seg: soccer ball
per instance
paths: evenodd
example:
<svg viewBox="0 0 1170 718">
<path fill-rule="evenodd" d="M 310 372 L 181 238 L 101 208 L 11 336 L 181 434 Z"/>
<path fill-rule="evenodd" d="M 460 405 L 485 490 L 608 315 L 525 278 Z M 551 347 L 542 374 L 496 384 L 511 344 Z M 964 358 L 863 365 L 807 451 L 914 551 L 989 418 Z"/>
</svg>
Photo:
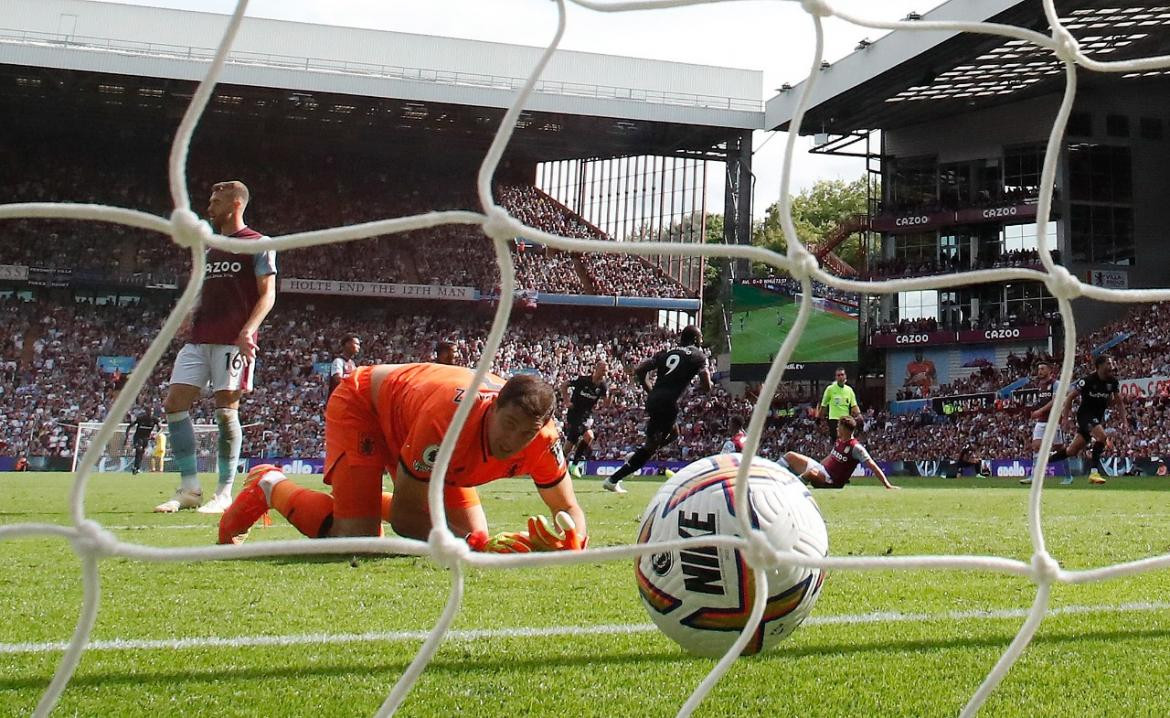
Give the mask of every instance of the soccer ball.
<svg viewBox="0 0 1170 718">
<path fill-rule="evenodd" d="M 637 584 L 644 606 L 657 627 L 691 654 L 714 657 L 723 656 L 739 636 L 748 621 L 755 595 L 755 576 L 740 551 L 724 547 L 699 547 L 642 555 L 634 561 Z M 637 542 L 647 544 L 711 534 L 741 536 L 734 505 L 734 486 L 741 454 L 722 454 L 695 461 L 662 485 L 643 515 Z M 828 538 L 825 523 L 808 489 L 790 471 L 771 461 L 753 457 L 749 477 L 749 525 L 763 531 L 771 546 L 813 557 L 828 556 Z M 812 610 L 826 575 L 822 569 L 782 566 L 767 571 L 769 596 L 762 620 L 742 653 L 749 656 L 771 648 L 794 631 Z"/>
</svg>

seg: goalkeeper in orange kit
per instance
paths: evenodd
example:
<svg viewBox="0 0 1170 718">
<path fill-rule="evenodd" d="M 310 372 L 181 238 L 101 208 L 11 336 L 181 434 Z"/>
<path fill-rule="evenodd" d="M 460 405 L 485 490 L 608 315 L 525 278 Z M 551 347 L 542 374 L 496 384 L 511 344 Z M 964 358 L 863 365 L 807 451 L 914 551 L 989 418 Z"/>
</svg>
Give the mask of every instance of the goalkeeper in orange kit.
<svg viewBox="0 0 1170 718">
<path fill-rule="evenodd" d="M 474 401 L 448 467 L 443 494 L 449 529 L 477 550 L 503 552 L 582 549 L 586 542 L 586 518 L 577 503 L 552 416 L 556 401 L 555 389 L 538 378 L 521 374 L 507 381 L 489 374 L 476 394 L 465 395 L 474 371 L 461 367 L 424 363 L 361 367 L 340 383 L 328 401 L 325 417 L 326 460 L 325 479 L 333 493 L 309 490 L 288 480 L 276 467 L 264 465 L 253 468 L 242 491 L 223 515 L 219 527 L 219 543 L 242 543 L 252 525 L 273 508 L 310 538 L 378 536 L 384 520 L 401 536 L 425 541 L 432 527 L 428 507 L 428 485 L 440 444 L 461 401 Z M 486 518 L 475 487 L 500 478 L 529 475 L 555 520 L 533 516 L 526 530 L 488 535 Z M 392 475 L 393 493 L 382 492 L 383 471 Z"/>
</svg>

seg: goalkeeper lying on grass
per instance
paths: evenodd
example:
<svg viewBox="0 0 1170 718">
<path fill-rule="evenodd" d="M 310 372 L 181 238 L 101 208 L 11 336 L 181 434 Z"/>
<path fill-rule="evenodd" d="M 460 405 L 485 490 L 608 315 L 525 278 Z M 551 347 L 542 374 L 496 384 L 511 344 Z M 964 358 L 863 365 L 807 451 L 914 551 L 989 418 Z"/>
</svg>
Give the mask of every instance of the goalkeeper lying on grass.
<svg viewBox="0 0 1170 718">
<path fill-rule="evenodd" d="M 477 550 L 508 552 L 540 550 L 579 550 L 585 546 L 586 518 L 577 503 L 552 416 L 556 400 L 554 388 L 534 376 L 518 375 L 507 381 L 489 374 L 476 396 L 464 396 L 473 371 L 462 367 L 422 363 L 361 367 L 343 381 L 331 395 L 325 414 L 326 461 L 325 480 L 333 493 L 313 491 L 288 480 L 275 466 L 263 465 L 251 469 L 243 490 L 221 517 L 218 543 L 242 543 L 252 525 L 273 508 L 310 538 L 379 536 L 383 520 L 400 536 L 425 540 L 432 528 L 428 508 L 428 484 L 441 441 L 461 401 L 475 402 L 457 443 L 445 480 L 444 499 L 449 529 Z M 475 487 L 503 477 L 530 475 L 556 522 L 534 516 L 527 530 L 488 536 L 486 518 Z M 393 494 L 382 492 L 383 470 L 393 477 Z"/>
</svg>

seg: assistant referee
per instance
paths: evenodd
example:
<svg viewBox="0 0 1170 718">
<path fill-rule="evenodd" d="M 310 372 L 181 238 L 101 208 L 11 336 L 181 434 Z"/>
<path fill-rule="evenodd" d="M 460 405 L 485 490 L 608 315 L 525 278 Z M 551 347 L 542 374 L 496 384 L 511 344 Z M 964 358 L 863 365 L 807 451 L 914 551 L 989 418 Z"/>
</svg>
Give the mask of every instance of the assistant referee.
<svg viewBox="0 0 1170 718">
<path fill-rule="evenodd" d="M 821 419 L 827 407 L 829 437 L 832 442 L 837 442 L 837 423 L 840 418 L 851 415 L 856 418 L 860 417 L 860 411 L 853 388 L 846 383 L 847 376 L 845 368 L 838 368 L 835 373 L 835 381 L 826 388 L 816 412 L 816 419 Z"/>
</svg>

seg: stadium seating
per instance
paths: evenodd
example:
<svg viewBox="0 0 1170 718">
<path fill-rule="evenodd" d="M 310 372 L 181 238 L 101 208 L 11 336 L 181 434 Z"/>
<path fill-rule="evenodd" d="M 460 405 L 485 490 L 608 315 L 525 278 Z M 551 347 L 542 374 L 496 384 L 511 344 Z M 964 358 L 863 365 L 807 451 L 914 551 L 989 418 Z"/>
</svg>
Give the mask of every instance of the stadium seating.
<svg viewBox="0 0 1170 718">
<path fill-rule="evenodd" d="M 164 320 L 168 307 L 145 304 L 128 307 L 9 301 L 0 301 L 0 370 L 0 454 L 67 456 L 72 449 L 72 431 L 65 425 L 102 419 L 113 398 L 113 377 L 96 371 L 97 356 L 139 356 Z M 462 364 L 477 361 L 488 326 L 487 316 L 386 314 L 381 310 L 344 311 L 284 300 L 263 328 L 257 386 L 241 410 L 245 423 L 260 423 L 260 430 L 247 432 L 245 455 L 319 456 L 323 449 L 322 412 L 327 381 L 313 369 L 332 358 L 335 345 L 345 333 L 357 333 L 365 340 L 361 363 L 429 360 L 438 339 L 453 338 Z M 613 402 L 597 408 L 595 458 L 621 458 L 641 441 L 643 395 L 628 375 L 637 362 L 667 345 L 670 337 L 660 329 L 629 319 L 617 322 L 597 315 L 566 318 L 540 313 L 516 318 L 496 359 L 495 370 L 502 373 L 531 368 L 558 385 L 588 370 L 599 357 L 609 360 Z M 958 414 L 947 418 L 930 413 L 894 417 L 869 407 L 864 441 L 879 458 L 921 459 L 955 455 L 968 446 L 984 459 L 1026 457 L 1031 421 L 1019 408 Z M 1122 378 L 1170 374 L 1170 308 L 1143 304 L 1118 321 L 1083 338 L 1078 345 L 1085 352 L 1122 332 L 1133 336 L 1112 349 Z M 709 395 L 691 393 L 680 416 L 681 440 L 661 453 L 660 459 L 689 459 L 717 452 L 725 436 L 728 416 L 750 412 L 751 398 L 735 398 L 718 389 Z M 813 397 L 794 394 L 777 396 L 762 450 L 766 457 L 797 446 L 817 456 L 828 452 L 824 430 L 809 418 Z M 1140 458 L 1159 451 L 1170 435 L 1170 397 L 1154 396 L 1132 403 L 1135 430 L 1122 430 L 1113 438 L 1115 450 Z M 1009 359 L 1009 366 L 984 369 L 947 387 L 948 393 L 993 390 L 1031 371 L 1037 360 L 1051 357 L 1025 355 Z M 142 399 L 158 406 L 174 355 L 168 354 L 150 379 Z M 212 422 L 211 402 L 202 402 L 194 414 L 198 422 Z"/>
<path fill-rule="evenodd" d="M 974 261 L 967 265 L 963 265 L 956 259 L 952 261 L 944 261 L 932 257 L 912 258 L 900 257 L 871 261 L 861 278 L 874 280 L 921 276 L 979 269 L 1010 268 L 1026 268 L 1041 269 L 1041 264 L 1038 252 L 1034 250 L 1010 250 L 991 258 Z M 1060 254 L 1058 250 L 1052 250 L 1054 262 L 1060 264 Z"/>
<path fill-rule="evenodd" d="M 476 208 L 479 204 L 469 184 L 456 186 L 444 177 L 400 171 L 339 171 L 342 160 L 313 163 L 297 158 L 281 158 L 277 164 L 265 159 L 242 173 L 257 199 L 248 209 L 247 220 L 260 230 L 271 235 L 415 214 L 431 210 Z M 498 285 L 498 274 L 489 241 L 475 227 L 455 225 L 359 241 L 283 252 L 279 261 L 284 277 L 470 286 L 487 292 Z M 22 220 L 4 223 L 0 262 L 46 269 L 60 269 L 130 285 L 173 285 L 184 280 L 191 259 L 164 236 L 116 225 L 48 220 Z M 37 163 L 46 169 L 31 180 L 20 170 L 29 160 L 18 146 L 7 146 L 0 155 L 0 195 L 6 202 L 63 201 L 107 203 L 167 215 L 171 205 L 163 172 L 165 155 L 145 151 L 127 161 L 124 182 L 109 182 L 100 148 L 67 146 L 46 149 L 60 157 L 48 163 L 38 145 Z M 694 295 L 644 259 L 614 255 L 570 255 L 514 246 L 518 288 L 550 293 L 581 294 L 597 293 L 657 297 L 686 297 Z M 497 201 L 531 227 L 572 237 L 607 239 L 601 232 L 533 186 L 501 183 L 495 187 Z M 196 152 L 188 175 L 193 207 L 202 209 L 207 190 L 219 169 Z"/>
</svg>

